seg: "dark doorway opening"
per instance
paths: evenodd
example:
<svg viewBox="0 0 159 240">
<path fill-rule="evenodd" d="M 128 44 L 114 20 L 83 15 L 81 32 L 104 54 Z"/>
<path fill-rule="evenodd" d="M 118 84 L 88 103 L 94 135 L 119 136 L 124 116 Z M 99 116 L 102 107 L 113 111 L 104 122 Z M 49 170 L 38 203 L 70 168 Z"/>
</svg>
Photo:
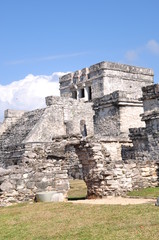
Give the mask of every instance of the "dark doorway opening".
<svg viewBox="0 0 159 240">
<path fill-rule="evenodd" d="M 72 93 L 72 97 L 73 99 L 77 99 L 77 91 L 73 91 Z"/>
<path fill-rule="evenodd" d="M 92 99 L 92 90 L 90 85 L 88 88 L 88 101 L 91 101 Z"/>
<path fill-rule="evenodd" d="M 80 98 L 84 98 L 85 96 L 84 88 L 80 89 Z"/>
</svg>

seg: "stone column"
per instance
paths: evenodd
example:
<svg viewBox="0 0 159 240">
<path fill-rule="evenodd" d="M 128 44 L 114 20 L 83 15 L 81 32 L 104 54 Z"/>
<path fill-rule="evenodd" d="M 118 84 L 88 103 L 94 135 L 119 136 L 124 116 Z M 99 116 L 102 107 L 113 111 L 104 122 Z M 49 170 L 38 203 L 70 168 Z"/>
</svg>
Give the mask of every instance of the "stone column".
<svg viewBox="0 0 159 240">
<path fill-rule="evenodd" d="M 88 101 L 88 87 L 85 87 L 84 90 L 85 97 L 85 101 Z"/>
<path fill-rule="evenodd" d="M 81 94 L 80 89 L 77 89 L 77 100 L 80 99 L 81 95 L 80 97 Z"/>
</svg>

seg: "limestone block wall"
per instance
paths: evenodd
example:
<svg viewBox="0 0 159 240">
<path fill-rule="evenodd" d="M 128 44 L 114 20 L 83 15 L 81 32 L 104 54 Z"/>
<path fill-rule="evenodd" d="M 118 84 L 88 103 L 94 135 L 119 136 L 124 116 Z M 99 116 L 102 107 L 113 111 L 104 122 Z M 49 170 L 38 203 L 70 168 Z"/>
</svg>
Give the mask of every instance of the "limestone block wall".
<svg viewBox="0 0 159 240">
<path fill-rule="evenodd" d="M 58 105 L 54 105 L 54 106 L 47 107 L 44 112 L 43 116 L 41 116 L 41 117 L 37 123 L 32 129 L 27 136 L 24 141 L 25 143 L 30 142 L 50 142 L 54 136 L 62 136 L 66 135 L 66 127 L 64 123 L 64 114 L 63 107 L 59 107 Z"/>
<path fill-rule="evenodd" d="M 81 121 L 83 121 L 86 129 L 87 135 L 92 136 L 94 131 L 93 126 L 93 112 L 91 103 L 85 104 L 84 102 L 71 99 L 70 100 L 57 97 L 48 97 L 46 100 L 47 108 L 43 109 L 39 109 L 18 115 L 16 121 L 12 121 L 12 124 L 8 125 L 6 129 L 0 134 L 0 158 L 1 178 L 0 182 L 1 200 L 3 203 L 24 201 L 28 199 L 32 200 L 37 191 L 46 191 L 51 190 L 62 191 L 65 198 L 68 188 L 68 177 L 75 178 L 83 178 L 82 166 L 75 152 L 71 146 L 66 151 L 65 147 L 62 147 L 63 155 L 60 155 L 61 151 L 60 149 L 62 141 L 73 136 L 78 136 L 82 137 L 81 132 Z M 55 138 L 59 139 L 57 145 L 53 144 Z"/>
<path fill-rule="evenodd" d="M 154 186 L 158 186 L 159 182 L 159 121 L 158 99 L 159 95 L 159 87 L 156 85 L 143 88 L 144 113 L 141 114 L 144 126 L 140 121 L 139 115 L 142 110 L 142 103 L 134 98 L 132 93 L 126 93 L 122 91 L 117 91 L 98 99 L 94 100 L 93 112 L 91 102 L 85 103 L 81 100 L 56 97 L 46 97 L 47 108 L 43 109 L 20 113 L 11 124 L 8 125 L 6 129 L 1 132 L 0 139 L 0 202 L 1 206 L 12 202 L 19 202 L 29 200 L 33 200 L 37 192 L 55 190 L 62 193 L 65 199 L 69 188 L 68 178 L 83 178 L 87 186 L 88 197 L 99 197 L 124 195 L 126 192 L 143 187 Z M 101 74 L 99 66 L 95 66 L 91 69 L 92 77 L 95 72 Z M 85 69 L 81 81 L 85 79 L 84 74 L 90 74 Z M 81 135 L 84 130 L 87 130 L 87 137 Z M 128 127 L 134 127 L 130 129 L 130 139 L 128 139 Z M 74 81 L 78 79 L 79 73 L 77 72 L 74 77 Z M 140 128 L 135 127 L 140 124 Z"/>
<path fill-rule="evenodd" d="M 47 143 L 29 143 L 18 145 L 16 149 L 12 146 L 8 147 L 8 158 L 6 157 L 4 165 L 0 167 L 0 206 L 8 205 L 16 202 L 33 201 L 37 192 L 50 191 L 55 191 L 63 194 L 63 198 L 67 200 L 67 194 L 69 187 L 69 178 L 78 179 L 83 179 L 83 167 L 76 153 L 74 145 L 79 145 L 81 141 L 77 138 L 73 137 L 68 139 L 59 138 Z M 15 153 L 10 158 L 12 151 Z"/>
<path fill-rule="evenodd" d="M 145 128 L 136 128 L 130 129 L 130 138 L 133 142 L 133 146 L 131 150 L 127 151 L 127 158 L 131 157 L 130 156 L 129 154 L 133 153 L 136 160 L 149 160 L 153 161 L 154 160 L 158 161 L 159 159 L 159 154 L 158 156 L 159 148 L 159 144 L 158 146 L 159 138 L 159 106 L 158 102 L 159 92 L 159 86 L 157 85 L 152 85 L 143 88 L 143 94 L 142 101 L 143 99 L 144 113 L 140 115 L 142 116 L 142 121 L 145 122 Z"/>
<path fill-rule="evenodd" d="M 66 147 L 66 157 L 68 173 L 68 178 L 71 179 L 83 179 L 83 168 L 82 163 L 77 154 L 76 151 L 75 147 L 73 145 L 69 145 L 67 146 Z"/>
<path fill-rule="evenodd" d="M 16 165 L 13 163 L 8 164 L 5 168 L 0 168 L 0 205 L 3 206 L 11 203 L 28 201 L 33 200 L 37 192 L 54 190 L 62 194 L 66 200 L 69 187 L 69 171 L 72 169 L 76 169 L 79 175 L 82 168 L 82 174 L 87 186 L 87 192 L 88 198 L 125 195 L 128 191 L 145 187 L 154 186 L 158 186 L 159 182 L 159 161 L 149 160 L 128 160 L 126 161 L 115 159 L 115 155 L 112 154 L 111 149 L 106 142 L 93 139 L 82 140 L 74 137 L 66 139 L 57 139 L 50 143 L 28 143 L 22 146 L 23 153 Z M 81 165 L 78 169 L 75 168 L 77 163 Z M 119 143 L 117 141 L 116 143 L 120 149 Z"/>
<path fill-rule="evenodd" d="M 147 112 L 158 109 L 159 107 L 159 100 L 158 102 L 159 94 L 159 85 L 157 84 L 153 84 L 155 85 L 150 85 L 146 87 L 143 87 L 142 90 L 143 94 L 142 98 L 144 110 L 144 112 Z"/>
<path fill-rule="evenodd" d="M 112 136 L 114 137 L 119 136 L 120 132 L 120 125 L 119 112 L 119 108 L 115 106 L 109 106 L 109 107 L 102 109 L 95 109 L 96 113 L 94 117 L 94 123 L 95 136 L 100 136 L 98 137 L 104 136 L 102 137 L 106 136 L 107 137 Z M 98 114 L 97 112 L 98 111 Z"/>
<path fill-rule="evenodd" d="M 107 94 L 113 92 L 117 90 L 127 91 L 132 93 L 137 100 L 142 94 L 142 87 L 152 84 L 153 84 L 153 71 L 150 69 L 141 68 L 133 66 L 130 66 L 122 64 L 116 64 L 118 63 L 114 64 L 112 64 L 111 68 L 104 71 L 105 75 L 104 80 L 104 94 Z"/>
<path fill-rule="evenodd" d="M 102 145 L 107 151 L 110 155 L 111 161 L 115 161 L 118 160 L 120 161 L 124 159 L 123 149 L 126 148 L 126 152 L 128 148 L 132 149 L 132 142 L 131 140 L 123 139 L 119 139 L 121 140 L 113 138 L 108 139 L 102 138 L 100 140 L 102 143 Z M 130 157 L 130 153 L 129 155 L 129 159 L 133 159 L 131 158 Z M 124 148 L 123 147 L 124 145 Z"/>
<path fill-rule="evenodd" d="M 125 146 L 125 144 L 122 145 L 122 159 L 125 160 L 131 159 L 135 159 L 140 161 L 141 160 L 149 160 L 148 142 L 147 136 L 146 133 L 145 128 L 131 128 L 133 129 L 129 129 L 130 133 L 129 135 L 131 142 L 132 140 L 132 145 L 130 146 Z"/>
<path fill-rule="evenodd" d="M 141 129 L 135 128 L 137 129 L 130 129 L 130 139 L 131 137 L 133 144 L 133 148 L 132 146 L 131 151 L 128 151 L 128 153 L 127 158 L 131 158 L 130 157 L 129 153 L 133 152 L 135 160 L 145 160 L 147 159 L 152 161 L 155 160 L 159 161 L 159 153 L 158 155 L 159 149 L 159 144 L 158 146 L 159 139 L 159 135 L 158 131 L 154 131 L 152 128 L 152 131 L 147 131 L 147 128 Z"/>
<path fill-rule="evenodd" d="M 51 142 L 55 138 L 63 136 L 65 138 L 73 135 L 76 136 L 81 135 L 81 121 L 85 121 L 85 126 L 88 136 L 93 136 L 94 132 L 93 125 L 93 116 L 92 103 L 85 103 L 81 101 L 80 102 L 76 100 L 57 97 L 47 97 L 46 102 L 48 106 L 44 109 L 39 109 L 32 111 L 23 113 L 15 122 L 8 126 L 8 127 L 0 136 L 0 166 L 5 166 L 7 162 L 13 162 L 16 164 L 21 155 L 21 150 L 22 149 L 18 150 L 18 146 L 22 144 L 33 142 Z"/>
<path fill-rule="evenodd" d="M 43 114 L 45 109 L 39 109 L 34 111 L 26 112 L 24 113 L 19 116 L 14 123 L 10 124 L 7 127 L 0 136 L 0 166 L 4 166 L 9 162 L 15 162 L 15 164 L 20 157 L 22 153 L 21 146 L 19 149 L 19 145 L 21 145 L 28 135 L 32 130 L 35 126 Z M 3 128 L 3 123 L 2 126 Z"/>
<path fill-rule="evenodd" d="M 55 105 L 57 107 L 56 111 L 52 111 L 54 115 L 59 116 L 57 111 L 61 111 L 63 113 L 63 117 L 59 117 L 63 119 L 63 124 L 62 124 L 65 128 L 65 135 L 69 136 L 73 135 L 77 136 L 81 134 L 80 125 L 80 120 L 84 120 L 86 125 L 87 133 L 88 136 L 92 136 L 94 135 L 93 118 L 94 112 L 92 109 L 92 103 L 85 103 L 82 101 L 77 101 L 79 100 L 57 97 L 50 96 L 52 97 L 46 97 L 46 101 L 47 107 L 48 105 L 51 110 L 51 106 L 53 109 Z M 53 137 L 57 137 L 58 130 L 60 125 L 58 125 Z"/>
<path fill-rule="evenodd" d="M 125 102 L 125 105 L 123 104 L 120 105 L 120 114 L 119 112 L 120 118 L 120 130 L 121 134 L 127 134 L 128 137 L 129 133 L 129 130 L 130 128 L 145 127 L 145 122 L 141 121 L 141 116 L 140 116 L 143 112 L 143 107 L 141 103 L 133 103 L 133 102 L 130 104 L 131 103 L 127 104 Z"/>
<path fill-rule="evenodd" d="M 63 78 L 60 78 L 60 93 L 61 97 L 65 97 L 69 98 L 72 97 L 72 92 L 71 92 L 69 87 L 67 86 L 71 86 L 73 83 L 73 79 L 72 81 L 73 77 L 73 73 L 70 73 L 65 75 L 64 74 Z"/>
<path fill-rule="evenodd" d="M 33 128 L 37 123 L 42 116 L 45 110 L 46 109 L 38 109 L 29 112 L 25 112 L 22 116 L 18 118 L 16 122 L 8 127 L 5 132 L 3 132 L 0 136 L 0 149 L 1 147 L 2 146 L 8 146 L 20 144 L 24 141 L 28 134 Z"/>
<path fill-rule="evenodd" d="M 57 142 L 59 143 L 50 145 L 50 143 L 45 144 L 39 143 L 29 143 L 23 146 L 23 155 L 16 165 L 13 163 L 4 168 L 0 168 L 0 206 L 8 205 L 8 204 L 16 202 L 33 201 L 37 192 L 54 190 L 58 192 L 63 194 L 64 199 L 68 198 L 67 197 L 67 192 L 69 188 L 68 176 L 67 171 L 67 161 L 64 161 L 65 152 L 65 148 L 62 143 Z"/>
<path fill-rule="evenodd" d="M 159 186 L 159 161 L 148 161 L 150 160 L 142 161 L 131 160 L 125 161 L 116 159 L 111 159 L 111 152 L 108 152 L 106 143 L 101 142 L 95 142 L 85 143 L 84 147 L 81 145 L 76 147 L 76 151 L 78 156 L 82 163 L 83 169 L 83 174 L 87 187 L 88 194 L 88 198 L 100 197 L 111 196 L 125 195 L 128 191 L 132 191 L 133 189 L 137 189 L 152 186 Z"/>
<path fill-rule="evenodd" d="M 7 109 L 6 111 L 5 109 L 4 115 L 4 119 L 3 123 L 0 124 L 0 135 L 9 127 L 13 124 L 17 122 L 16 121 L 22 117 L 24 113 L 24 111 L 16 110 L 11 110 Z"/>
<path fill-rule="evenodd" d="M 143 109 L 142 102 L 135 99 L 134 99 L 132 94 L 121 91 L 116 91 L 112 93 L 104 96 L 104 97 L 94 100 L 93 110 L 94 109 L 95 110 L 94 121 L 94 126 L 95 136 L 101 137 L 114 137 L 125 138 L 125 136 L 128 140 L 129 128 L 132 127 L 141 127 L 145 126 L 143 121 L 142 123 L 141 120 L 140 114 L 143 113 Z"/>
<path fill-rule="evenodd" d="M 141 88 L 148 85 L 153 84 L 153 73 L 152 69 L 148 69 L 116 63 L 106 62 L 101 62 L 87 68 L 62 76 L 60 80 L 60 90 L 61 96 L 68 97 L 72 97 L 72 92 L 77 91 L 77 98 L 81 96 L 79 93 L 81 88 L 87 89 L 88 86 L 91 86 L 92 95 L 92 99 L 98 98 L 111 93 L 117 90 L 132 92 L 136 99 L 140 97 L 142 93 Z M 89 100 L 85 96 L 85 100 Z"/>
<path fill-rule="evenodd" d="M 22 144 L 16 144 L 18 145 L 8 146 L 2 146 L 2 148 L 0 150 L 0 167 L 6 168 L 7 167 L 11 165 L 18 165 L 21 160 L 22 157 L 24 153 L 25 149 L 24 145 Z"/>
<path fill-rule="evenodd" d="M 57 97 L 47 97 L 46 100 L 47 108 L 43 109 L 38 109 L 33 111 L 27 112 L 18 112 L 18 116 L 16 117 L 16 121 L 13 121 L 15 117 L 13 117 L 13 112 L 15 116 L 15 111 L 13 111 L 11 115 L 11 111 L 7 112 L 11 117 L 7 116 L 6 119 L 11 118 L 12 120 L 12 124 L 7 124 L 7 128 L 5 128 L 5 123 L 1 125 L 1 129 L 3 129 L 3 132 L 0 132 L 0 146 L 18 145 L 18 144 L 30 142 L 48 142 L 52 141 L 52 138 L 69 135 L 77 135 L 81 134 L 80 129 L 80 121 L 85 120 L 87 131 L 88 136 L 92 136 L 94 132 L 93 125 L 93 116 L 94 112 L 93 112 L 91 103 L 86 103 L 86 104 L 82 101 L 78 101 L 74 99 L 69 99 Z"/>
</svg>

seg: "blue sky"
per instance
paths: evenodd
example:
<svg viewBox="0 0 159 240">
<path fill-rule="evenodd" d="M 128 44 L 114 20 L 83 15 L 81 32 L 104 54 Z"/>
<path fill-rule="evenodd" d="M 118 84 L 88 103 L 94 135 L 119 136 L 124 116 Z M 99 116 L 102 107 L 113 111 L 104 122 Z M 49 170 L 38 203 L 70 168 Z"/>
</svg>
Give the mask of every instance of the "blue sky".
<svg viewBox="0 0 159 240">
<path fill-rule="evenodd" d="M 125 63 L 144 67 L 153 68 L 155 73 L 155 82 L 159 82 L 159 0 L 153 0 L 82 0 L 78 1 L 72 0 L 0 0 L 0 86 L 5 87 L 15 82 L 25 79 L 28 75 L 41 76 L 39 75 L 50 76 L 56 72 L 63 72 L 74 71 L 91 65 L 104 60 L 109 61 Z M 56 78 L 52 78 L 52 81 L 56 81 Z M 1 97 L 1 105 L 3 99 Z"/>
<path fill-rule="evenodd" d="M 53 72 L 64 71 L 73 71 L 103 60 L 127 63 L 142 66 L 153 68 L 159 81 L 159 69 L 158 65 L 159 55 L 159 49 L 155 52 L 144 49 L 149 41 L 154 40 L 159 45 L 159 0 L 153 0 L 84 0 L 76 1 L 74 0 L 0 0 L 0 29 L 1 33 L 0 42 L 0 84 L 6 84 L 24 77 L 28 74 L 42 75 L 40 74 L 48 75 Z"/>
</svg>

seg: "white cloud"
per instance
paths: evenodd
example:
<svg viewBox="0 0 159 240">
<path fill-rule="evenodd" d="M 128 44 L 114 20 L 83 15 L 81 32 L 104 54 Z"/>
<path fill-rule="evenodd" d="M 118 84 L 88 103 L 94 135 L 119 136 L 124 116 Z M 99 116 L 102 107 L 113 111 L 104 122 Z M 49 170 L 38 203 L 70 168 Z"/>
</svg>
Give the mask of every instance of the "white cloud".
<svg viewBox="0 0 159 240">
<path fill-rule="evenodd" d="M 126 52 L 125 57 L 128 62 L 132 62 L 136 60 L 138 57 L 138 51 L 136 50 L 130 50 Z"/>
<path fill-rule="evenodd" d="M 159 55 L 159 44 L 156 40 L 152 39 L 153 40 L 150 40 L 145 44 L 144 45 L 132 50 L 128 50 L 125 54 L 125 59 L 127 62 L 132 64 L 141 57 L 144 52 L 149 52 L 149 54 L 154 54 Z"/>
<path fill-rule="evenodd" d="M 148 41 L 148 43 L 146 45 L 147 48 L 151 53 L 156 54 L 158 55 L 159 53 L 159 43 L 155 40 L 152 40 Z"/>
<path fill-rule="evenodd" d="M 45 107 L 45 97 L 51 95 L 59 95 L 59 77 L 63 75 L 65 73 L 60 72 L 56 72 L 49 76 L 35 76 L 31 74 L 27 76 L 23 79 L 4 86 L 0 85 L 0 121 L 2 121 L 3 117 L 3 113 L 5 109 L 29 110 Z"/>
</svg>

